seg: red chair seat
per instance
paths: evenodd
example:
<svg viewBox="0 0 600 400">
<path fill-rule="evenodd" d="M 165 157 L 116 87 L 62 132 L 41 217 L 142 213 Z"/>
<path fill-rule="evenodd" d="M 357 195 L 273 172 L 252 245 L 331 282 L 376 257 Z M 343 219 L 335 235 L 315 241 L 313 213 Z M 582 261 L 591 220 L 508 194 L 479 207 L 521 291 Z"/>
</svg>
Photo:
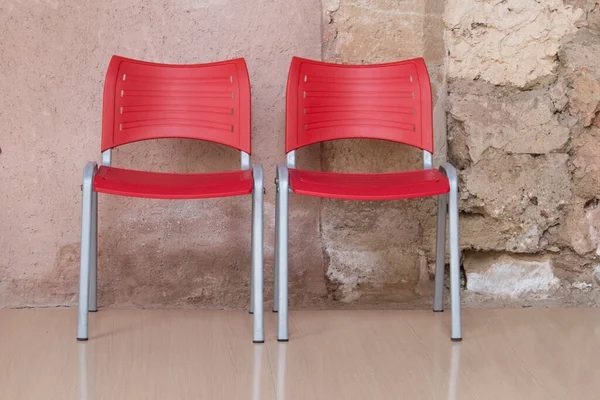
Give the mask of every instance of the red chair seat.
<svg viewBox="0 0 600 400">
<path fill-rule="evenodd" d="M 337 173 L 289 169 L 289 175 L 290 185 L 294 193 L 312 196 L 353 200 L 389 200 L 433 196 L 448 193 L 450 189 L 448 180 L 444 174 L 434 169 L 392 173 L 366 174 Z"/>
<path fill-rule="evenodd" d="M 149 172 L 100 166 L 94 179 L 94 190 L 98 192 L 133 197 L 164 199 L 193 199 L 225 197 L 251 194 L 253 187 L 253 179 L 251 170 L 214 173 L 188 174 Z"/>
</svg>

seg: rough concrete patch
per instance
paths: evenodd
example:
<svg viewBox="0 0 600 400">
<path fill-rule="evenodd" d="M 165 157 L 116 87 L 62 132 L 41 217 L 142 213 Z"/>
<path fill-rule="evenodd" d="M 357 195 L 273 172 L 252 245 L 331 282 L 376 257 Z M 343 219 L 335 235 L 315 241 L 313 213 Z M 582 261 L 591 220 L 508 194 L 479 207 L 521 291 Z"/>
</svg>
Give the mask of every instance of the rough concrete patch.
<svg viewBox="0 0 600 400">
<path fill-rule="evenodd" d="M 600 51 L 600 37 L 597 32 L 594 32 L 589 29 L 580 29 L 574 37 L 563 46 L 559 54 L 561 62 L 564 66 L 565 74 L 569 87 L 568 93 L 569 101 L 569 113 L 574 116 L 578 117 L 582 122 L 584 126 L 589 126 L 597 122 L 595 119 L 600 109 L 600 68 L 598 63 Z"/>
<path fill-rule="evenodd" d="M 576 196 L 573 196 L 561 225 L 551 240 L 553 243 L 562 248 L 567 247 L 573 249 L 574 252 L 581 256 L 588 255 L 596 250 L 596 246 L 592 240 L 591 234 L 592 230 L 591 224 L 593 220 L 590 215 L 590 210 L 586 206 L 586 202 Z"/>
<path fill-rule="evenodd" d="M 539 89 L 525 92 L 517 91 L 510 91 L 490 85 L 483 90 L 484 83 L 473 84 L 471 80 L 453 80 L 449 98 L 449 112 L 453 119 L 462 123 L 470 157 L 473 162 L 478 162 L 485 151 L 489 148 L 493 148 L 516 154 L 544 154 L 559 150 L 564 147 L 569 138 L 570 129 L 560 124 L 554 103 L 547 89 Z"/>
<path fill-rule="evenodd" d="M 323 56 L 325 60 L 354 64 L 373 63 L 423 56 L 430 62 L 440 62 L 444 59 L 443 28 L 439 4 L 425 10 L 427 0 L 405 1 L 400 2 L 383 0 L 360 1 L 350 0 L 329 1 L 324 1 L 323 30 Z"/>
<path fill-rule="evenodd" d="M 476 257 L 465 260 L 465 267 L 467 271 L 467 289 L 473 292 L 495 296 L 517 298 L 526 294 L 548 295 L 551 290 L 558 288 L 560 281 L 554 274 L 550 260 L 535 261 L 521 260 L 505 255 L 498 257 Z"/>
<path fill-rule="evenodd" d="M 446 4 L 444 19 L 446 27 L 446 43 L 449 54 L 448 73 L 450 78 L 482 79 L 493 84 L 506 84 L 521 87 L 526 87 L 552 78 L 557 66 L 556 57 L 561 39 L 566 35 L 576 31 L 576 23 L 583 14 L 583 10 L 564 5 L 562 0 L 506 0 L 502 1 L 488 0 L 449 0 Z"/>
<path fill-rule="evenodd" d="M 592 276 L 595 283 L 600 286 L 600 265 L 596 265 L 596 266 L 594 269 Z"/>
<path fill-rule="evenodd" d="M 593 286 L 591 283 L 580 281 L 576 282 L 575 281 L 572 285 L 573 288 L 580 290 L 588 290 L 592 288 Z"/>
<path fill-rule="evenodd" d="M 573 186 L 573 192 L 586 201 L 594 199 L 600 195 L 600 148 L 597 144 L 600 139 L 600 129 L 594 127 L 584 130 L 572 138 L 572 156 L 569 163 L 573 179 L 572 188 Z"/>
<path fill-rule="evenodd" d="M 558 222 L 565 212 L 565 208 L 571 197 L 570 177 L 567 165 L 568 156 L 564 154 L 549 154 L 545 156 L 533 157 L 526 155 L 510 155 L 495 151 L 488 150 L 480 162 L 462 173 L 463 182 L 461 196 L 461 209 L 466 212 L 488 216 L 515 224 L 518 228 L 513 237 L 506 242 L 507 250 L 518 252 L 537 252 L 545 245 L 542 240 L 545 231 Z M 487 247 L 486 243 L 481 242 L 479 247 Z"/>
<path fill-rule="evenodd" d="M 587 21 L 589 28 L 599 33 L 600 33 L 600 1 L 596 0 L 588 0 L 588 10 Z"/>
<path fill-rule="evenodd" d="M 419 281 L 419 255 L 399 248 L 366 250 L 342 250 L 326 248 L 330 260 L 327 275 L 328 279 L 333 283 L 336 290 L 333 294 L 335 300 L 349 303 L 360 299 L 364 292 L 384 294 L 391 293 L 399 289 L 412 289 Z"/>
</svg>

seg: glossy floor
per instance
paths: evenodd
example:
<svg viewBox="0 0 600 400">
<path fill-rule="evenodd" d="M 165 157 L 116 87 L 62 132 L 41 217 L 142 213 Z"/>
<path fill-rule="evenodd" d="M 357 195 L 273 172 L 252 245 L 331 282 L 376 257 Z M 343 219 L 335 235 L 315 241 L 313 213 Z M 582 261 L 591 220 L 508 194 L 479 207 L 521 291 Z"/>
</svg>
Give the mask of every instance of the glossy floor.
<svg viewBox="0 0 600 400">
<path fill-rule="evenodd" d="M 269 313 L 266 320 L 267 342 L 263 345 L 251 344 L 251 318 L 247 313 L 218 311 L 140 311 L 104 310 L 90 316 L 90 341 L 81 343 L 76 342 L 76 310 L 0 310 L 0 399 L 87 399 L 162 399 L 320 399 L 511 399 L 600 399 L 600 309 L 580 309 L 464 310 L 464 342 L 452 343 L 449 339 L 449 313 L 437 314 L 425 311 L 339 311 L 291 312 L 290 343 L 284 344 L 275 341 L 275 315 Z"/>
</svg>

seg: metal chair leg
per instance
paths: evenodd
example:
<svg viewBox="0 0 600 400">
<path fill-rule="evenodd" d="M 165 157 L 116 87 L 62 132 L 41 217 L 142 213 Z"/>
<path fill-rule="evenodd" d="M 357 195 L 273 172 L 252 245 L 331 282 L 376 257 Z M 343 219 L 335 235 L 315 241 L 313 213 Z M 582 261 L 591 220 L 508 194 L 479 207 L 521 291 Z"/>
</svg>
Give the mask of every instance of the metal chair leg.
<svg viewBox="0 0 600 400">
<path fill-rule="evenodd" d="M 277 189 L 276 192 L 275 217 L 276 220 L 275 225 L 275 233 L 274 260 L 275 258 L 274 267 L 274 293 L 273 312 L 278 312 L 279 302 L 279 275 L 278 271 L 279 261 L 279 249 L 278 251 L 279 243 L 279 223 L 278 225 L 279 217 L 279 189 Z M 276 185 L 278 185 L 277 182 L 276 180 Z"/>
<path fill-rule="evenodd" d="M 96 167 L 95 163 L 89 162 L 84 169 L 82 191 L 82 220 L 81 241 L 80 264 L 80 285 L 78 315 L 78 327 L 77 340 L 84 341 L 88 340 L 88 321 L 89 299 L 90 277 L 91 252 L 92 248 L 92 224 L 93 189 L 92 185 Z"/>
<path fill-rule="evenodd" d="M 276 223 L 278 232 L 277 236 L 278 240 L 276 244 L 278 253 L 278 261 L 277 265 L 278 275 L 278 290 L 279 294 L 278 303 L 278 341 L 283 342 L 288 342 L 288 196 L 289 180 L 287 167 L 281 164 L 277 166 L 278 189 L 278 200 L 277 219 Z"/>
<path fill-rule="evenodd" d="M 438 209 L 437 232 L 436 255 L 435 284 L 435 290 L 433 312 L 443 312 L 443 294 L 444 286 L 445 264 L 446 232 L 447 206 L 447 194 L 442 195 L 438 196 Z"/>
<path fill-rule="evenodd" d="M 449 204 L 448 210 L 449 216 L 449 236 L 450 258 L 450 280 L 452 320 L 452 333 L 451 337 L 453 341 L 461 341 L 462 337 L 461 322 L 460 263 L 459 230 L 458 189 L 458 179 L 456 169 L 451 165 L 446 163 L 441 166 L 442 171 L 446 174 L 450 183 Z"/>
<path fill-rule="evenodd" d="M 253 343 L 264 343 L 264 317 L 263 294 L 263 226 L 264 192 L 264 184 L 263 171 L 261 165 L 255 165 L 253 169 L 254 183 L 253 195 L 252 240 L 252 306 L 254 316 Z"/>
<path fill-rule="evenodd" d="M 91 246 L 90 257 L 89 302 L 89 312 L 97 312 L 97 265 L 98 255 L 97 251 L 98 233 L 98 227 L 97 223 L 98 217 L 98 193 L 92 190 L 92 202 L 91 219 L 92 217 L 91 226 Z"/>
<path fill-rule="evenodd" d="M 254 230 L 255 222 L 254 218 L 256 210 L 255 199 L 255 195 L 253 191 L 252 198 L 252 218 L 251 237 L 252 259 L 252 267 L 250 285 L 250 298 L 249 313 L 254 315 L 254 287 L 255 283 L 254 282 L 255 276 L 253 268 L 254 266 Z"/>
</svg>

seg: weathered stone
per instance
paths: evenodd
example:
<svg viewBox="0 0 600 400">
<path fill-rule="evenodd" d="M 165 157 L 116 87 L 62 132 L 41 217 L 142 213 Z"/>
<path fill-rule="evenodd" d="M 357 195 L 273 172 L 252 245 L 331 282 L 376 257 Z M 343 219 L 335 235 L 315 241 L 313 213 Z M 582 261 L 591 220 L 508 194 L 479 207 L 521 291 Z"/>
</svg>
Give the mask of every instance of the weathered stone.
<svg viewBox="0 0 600 400">
<path fill-rule="evenodd" d="M 493 296 L 515 298 L 533 294 L 540 296 L 547 296 L 560 285 L 560 281 L 555 275 L 550 260 L 546 259 L 527 259 L 517 258 L 504 254 L 470 254 L 465 257 L 464 264 L 467 275 L 467 289 L 473 292 Z"/>
<path fill-rule="evenodd" d="M 552 239 L 552 243 L 564 248 L 565 247 L 571 248 L 574 252 L 581 256 L 584 256 L 597 250 L 590 236 L 591 231 L 590 222 L 590 217 L 586 209 L 585 201 L 579 199 L 574 196 L 568 206 L 568 208 L 560 228 L 556 230 L 556 234 Z"/>
<path fill-rule="evenodd" d="M 588 12 L 587 19 L 589 27 L 597 32 L 600 32 L 600 1 L 596 0 L 588 0 L 589 3 L 588 8 Z"/>
<path fill-rule="evenodd" d="M 449 112 L 454 120 L 462 122 L 470 157 L 473 162 L 478 162 L 485 151 L 490 147 L 510 153 L 543 154 L 559 150 L 566 144 L 569 138 L 569 128 L 560 125 L 552 99 L 548 95 L 548 90 L 541 89 L 524 92 L 518 91 L 508 91 L 500 89 L 491 89 L 483 90 L 484 83 L 475 84 L 471 81 L 453 81 L 449 97 L 450 108 Z"/>
<path fill-rule="evenodd" d="M 590 200 L 600 196 L 600 146 L 597 145 L 600 140 L 600 129 L 594 127 L 583 131 L 572 138 L 572 151 L 573 155 L 570 162 L 573 178 L 573 192 L 585 200 Z"/>
<path fill-rule="evenodd" d="M 479 163 L 463 172 L 462 198 L 461 207 L 463 211 L 518 223 L 518 229 L 506 243 L 507 250 L 517 252 L 534 252 L 540 250 L 542 236 L 545 230 L 557 223 L 563 214 L 563 209 L 571 197 L 570 178 L 567 166 L 568 155 L 564 154 L 549 154 L 545 156 L 534 157 L 527 155 L 509 155 L 495 151 L 487 151 Z"/>
<path fill-rule="evenodd" d="M 594 123 L 600 126 L 596 117 L 600 110 L 600 35 L 594 33 L 588 29 L 581 29 L 563 48 L 560 53 L 560 59 L 564 66 L 570 89 L 568 94 L 569 100 L 569 114 L 579 117 L 584 126 L 589 126 Z"/>
<path fill-rule="evenodd" d="M 343 301 L 355 300 L 360 297 L 361 290 L 371 290 L 382 285 L 393 285 L 411 287 L 415 285 L 419 276 L 419 248 L 421 231 L 415 202 L 402 201 L 394 202 L 349 202 L 333 200 L 325 200 L 321 214 L 321 226 L 323 243 L 329 260 L 326 274 L 336 289 L 335 297 Z"/>
<path fill-rule="evenodd" d="M 499 219 L 491 217 L 487 215 L 468 213 L 461 214 L 460 227 L 461 238 L 460 239 L 461 247 L 481 251 L 510 251 L 507 244 L 515 235 L 517 232 L 521 232 L 522 230 L 518 222 Z"/>
<path fill-rule="evenodd" d="M 447 31 L 446 42 L 449 53 L 448 73 L 450 78 L 482 79 L 495 84 L 510 85 L 525 87 L 538 83 L 548 82 L 555 73 L 557 65 L 556 57 L 561 39 L 566 35 L 576 31 L 575 23 L 583 14 L 583 10 L 564 5 L 562 0 L 507 0 L 503 1 L 489 0 L 449 0 L 446 4 L 444 19 Z"/>
<path fill-rule="evenodd" d="M 593 279 L 596 284 L 596 285 L 600 286 L 600 265 L 596 265 L 592 274 Z"/>
</svg>

